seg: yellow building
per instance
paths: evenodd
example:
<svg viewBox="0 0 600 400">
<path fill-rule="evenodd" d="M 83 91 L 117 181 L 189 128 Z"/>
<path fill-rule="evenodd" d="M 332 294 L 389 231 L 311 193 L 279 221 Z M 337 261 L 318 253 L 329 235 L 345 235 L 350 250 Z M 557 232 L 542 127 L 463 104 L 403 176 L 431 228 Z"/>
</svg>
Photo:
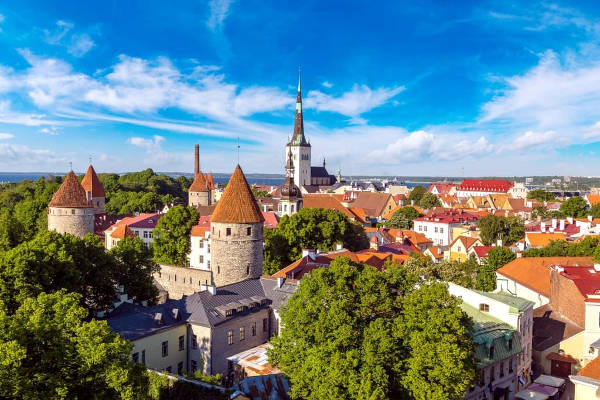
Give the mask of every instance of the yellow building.
<svg viewBox="0 0 600 400">
<path fill-rule="evenodd" d="M 477 238 L 466 236 L 459 236 L 450 244 L 449 249 L 449 259 L 452 261 L 459 261 L 463 262 L 467 260 L 469 252 L 473 246 L 482 246 L 483 244 L 479 238 Z"/>
</svg>

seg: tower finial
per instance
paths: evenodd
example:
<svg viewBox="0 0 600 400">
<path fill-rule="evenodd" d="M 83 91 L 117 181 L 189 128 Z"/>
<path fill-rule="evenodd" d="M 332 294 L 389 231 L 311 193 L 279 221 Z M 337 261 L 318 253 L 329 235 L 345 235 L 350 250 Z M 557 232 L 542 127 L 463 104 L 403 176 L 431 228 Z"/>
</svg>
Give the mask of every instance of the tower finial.
<svg viewBox="0 0 600 400">
<path fill-rule="evenodd" d="M 298 92 L 301 92 L 301 68 L 299 65 L 298 70 Z"/>
<path fill-rule="evenodd" d="M 237 138 L 237 163 L 239 167 L 239 160 L 240 148 L 239 135 Z"/>
<path fill-rule="evenodd" d="M 71 172 L 73 168 L 72 165 L 72 161 L 69 162 L 70 170 Z"/>
</svg>

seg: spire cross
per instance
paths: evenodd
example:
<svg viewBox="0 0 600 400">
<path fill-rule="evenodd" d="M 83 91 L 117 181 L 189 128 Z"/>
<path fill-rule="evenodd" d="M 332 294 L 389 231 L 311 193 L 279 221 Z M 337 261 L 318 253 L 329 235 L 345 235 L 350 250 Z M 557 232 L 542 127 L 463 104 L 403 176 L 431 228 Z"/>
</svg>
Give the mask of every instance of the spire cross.
<svg viewBox="0 0 600 400">
<path fill-rule="evenodd" d="M 89 163 L 91 166 L 92 162 L 92 156 L 90 153 L 89 158 Z"/>
<path fill-rule="evenodd" d="M 70 168 L 71 172 L 72 170 L 72 162 L 69 162 Z"/>
</svg>

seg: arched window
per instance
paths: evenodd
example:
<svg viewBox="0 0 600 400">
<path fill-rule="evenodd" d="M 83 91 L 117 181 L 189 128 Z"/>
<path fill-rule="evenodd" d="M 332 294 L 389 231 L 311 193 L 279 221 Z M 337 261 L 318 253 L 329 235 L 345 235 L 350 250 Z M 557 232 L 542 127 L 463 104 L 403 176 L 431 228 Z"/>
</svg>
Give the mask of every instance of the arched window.
<svg viewBox="0 0 600 400">
<path fill-rule="evenodd" d="M 246 274 L 249 275 L 250 273 L 250 265 L 251 264 L 247 263 L 246 270 Z"/>
</svg>

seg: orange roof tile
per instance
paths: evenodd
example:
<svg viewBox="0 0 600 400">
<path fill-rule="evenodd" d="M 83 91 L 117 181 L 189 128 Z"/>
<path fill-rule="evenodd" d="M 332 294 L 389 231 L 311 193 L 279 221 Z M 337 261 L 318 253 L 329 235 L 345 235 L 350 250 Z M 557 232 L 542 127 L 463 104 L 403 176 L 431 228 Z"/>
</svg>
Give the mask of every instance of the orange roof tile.
<svg viewBox="0 0 600 400">
<path fill-rule="evenodd" d="M 444 257 L 443 251 L 437 246 L 432 246 L 427 249 L 431 252 L 431 253 L 436 259 L 440 259 Z"/>
<path fill-rule="evenodd" d="M 117 226 L 114 231 L 110 234 L 111 238 L 116 239 L 122 239 L 128 237 L 136 237 L 135 233 L 126 225 L 122 224 L 124 225 L 117 225 Z"/>
<path fill-rule="evenodd" d="M 191 232 L 190 231 L 190 236 L 197 237 L 204 237 L 206 232 L 210 230 L 210 226 L 201 226 L 195 225 L 197 226 L 193 226 Z"/>
<path fill-rule="evenodd" d="M 367 221 L 367 216 L 366 211 L 362 208 L 352 207 L 348 207 L 349 210 L 355 215 L 356 219 L 364 223 L 368 222 Z"/>
<path fill-rule="evenodd" d="M 468 251 L 475 243 L 479 241 L 479 238 L 464 236 L 460 235 L 462 236 L 458 236 L 451 244 L 450 246 L 451 248 L 454 244 L 454 243 L 460 240 L 462 243 L 465 249 L 465 251 Z"/>
<path fill-rule="evenodd" d="M 207 182 L 207 177 L 201 172 L 199 172 L 199 173 L 195 175 L 194 180 L 188 190 L 188 192 L 206 192 L 210 190 L 209 186 L 209 182 Z"/>
<path fill-rule="evenodd" d="M 591 361 L 583 368 L 576 375 L 583 376 L 597 380 L 600 380 L 600 357 L 597 357 Z"/>
<path fill-rule="evenodd" d="M 92 165 L 90 165 L 81 183 L 82 186 L 86 192 L 91 192 L 91 197 L 105 197 L 105 193 L 102 185 L 98 178 L 94 169 Z"/>
<path fill-rule="evenodd" d="M 598 203 L 600 203 L 600 195 L 587 195 L 587 199 L 590 204 L 592 206 Z"/>
<path fill-rule="evenodd" d="M 303 197 L 303 208 L 322 208 L 327 209 L 336 210 L 344 214 L 349 218 L 354 219 L 357 217 L 351 212 L 339 201 L 334 197 L 328 194 L 304 194 Z"/>
<path fill-rule="evenodd" d="M 531 247 L 543 247 L 547 245 L 552 241 L 559 240 L 566 240 L 566 237 L 564 233 L 556 233 L 558 232 L 553 233 L 531 232 L 526 232 L 526 239 L 529 243 Z"/>
<path fill-rule="evenodd" d="M 262 223 L 264 219 L 240 166 L 238 164 L 232 175 L 223 194 L 217 204 L 211 218 L 211 222 L 216 223 Z"/>
<path fill-rule="evenodd" d="M 49 207 L 85 208 L 93 207 L 87 200 L 87 196 L 85 191 L 74 172 L 70 171 L 65 177 L 63 182 L 59 188 L 54 194 L 49 204 Z"/>
<path fill-rule="evenodd" d="M 414 245 L 424 244 L 431 243 L 432 243 L 432 240 L 428 238 L 423 234 L 415 231 L 409 230 L 397 230 L 400 231 L 393 235 L 396 237 L 401 236 L 408 238 Z M 389 233 L 393 234 L 391 228 Z M 397 234 L 399 233 L 400 235 Z"/>
<path fill-rule="evenodd" d="M 572 266 L 577 265 L 589 265 L 593 264 L 592 257 L 522 257 L 514 260 L 504 266 L 496 271 L 500 274 L 510 279 L 515 281 L 528 288 L 547 297 L 550 297 L 550 265 Z"/>
</svg>

